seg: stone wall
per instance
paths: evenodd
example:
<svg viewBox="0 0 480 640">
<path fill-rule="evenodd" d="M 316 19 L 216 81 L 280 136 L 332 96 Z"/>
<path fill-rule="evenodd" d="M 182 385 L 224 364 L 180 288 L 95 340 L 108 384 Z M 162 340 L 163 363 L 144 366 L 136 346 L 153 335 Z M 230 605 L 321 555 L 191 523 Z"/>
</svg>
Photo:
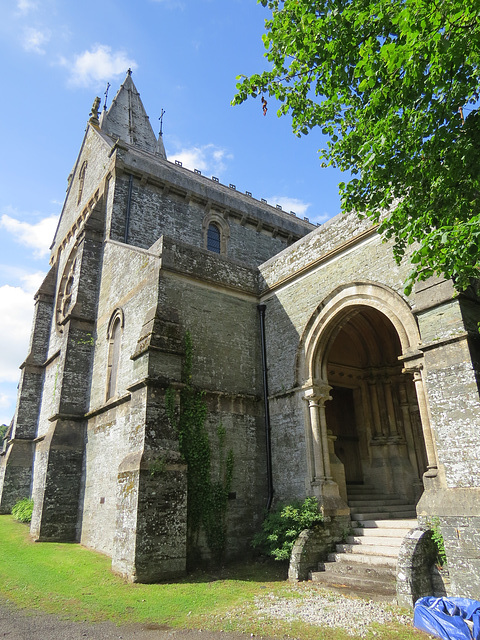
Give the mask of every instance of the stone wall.
<svg viewBox="0 0 480 640">
<path fill-rule="evenodd" d="M 78 536 L 78 515 L 81 486 L 85 431 L 84 416 L 88 407 L 91 371 L 95 340 L 94 333 L 102 254 L 104 207 L 101 198 L 77 232 L 66 246 L 68 250 L 57 253 L 64 270 L 57 270 L 56 299 L 49 330 L 47 359 L 43 366 L 45 372 L 41 408 L 37 427 L 33 469 L 32 495 L 34 502 L 31 531 L 36 540 L 76 540 Z"/>
<path fill-rule="evenodd" d="M 353 219 L 351 228 L 358 236 L 348 238 L 347 217 L 337 218 L 261 266 L 261 299 L 266 305 L 267 340 L 272 417 L 273 463 L 277 498 L 303 497 L 302 481 L 306 482 L 306 493 L 313 490 L 313 449 L 315 436 L 309 433 L 309 420 L 301 406 L 305 383 L 312 384 L 310 377 L 329 375 L 324 366 L 328 344 L 326 337 L 315 347 L 315 335 L 330 335 L 324 322 L 332 321 L 333 331 L 343 320 L 340 311 L 335 319 L 335 309 L 345 309 L 342 294 L 354 296 L 356 308 L 364 304 L 383 311 L 396 327 L 401 343 L 405 370 L 415 372 L 418 400 L 429 461 L 429 469 L 424 480 L 426 489 L 417 508 L 422 517 L 439 516 L 448 554 L 452 558 L 450 571 L 454 595 L 477 596 L 480 589 L 478 581 L 478 494 L 479 478 L 478 471 L 480 451 L 478 373 L 472 360 L 477 352 L 477 323 L 480 316 L 478 302 L 471 293 L 458 296 L 448 282 L 436 278 L 419 284 L 410 296 L 403 294 L 403 284 L 409 269 L 408 264 L 392 265 L 391 248 Z M 457 498 L 461 489 L 462 500 Z"/>
<path fill-rule="evenodd" d="M 161 236 L 165 235 L 196 247 L 206 248 L 205 220 L 213 215 L 227 238 L 225 243 L 227 256 L 254 266 L 264 261 L 313 229 L 311 224 L 202 176 L 157 157 L 154 162 L 149 155 L 133 149 L 117 149 L 117 170 L 113 208 L 110 226 L 110 238 L 120 242 L 124 242 L 126 233 L 128 243 L 147 249 Z"/>
<path fill-rule="evenodd" d="M 334 518 L 326 517 L 323 523 L 312 529 L 307 529 L 301 532 L 294 545 L 289 562 L 288 577 L 289 581 L 303 581 L 308 580 L 311 572 L 318 570 L 319 563 L 327 560 L 328 554 L 335 548 L 335 544 L 341 542 L 345 532 L 350 525 L 350 520 L 348 516 Z"/>
<path fill-rule="evenodd" d="M 248 547 L 248 542 L 260 520 L 266 494 L 263 414 L 255 271 L 228 259 L 163 236 L 148 251 L 108 240 L 103 256 L 84 469 L 84 486 L 81 504 L 82 543 L 113 556 L 113 568 L 133 580 L 150 581 L 170 577 L 185 568 L 185 541 L 180 539 L 186 523 L 185 469 L 179 467 L 177 438 L 165 414 L 165 390 L 172 382 L 180 383 L 184 334 L 189 330 L 194 345 L 193 384 L 204 391 L 208 410 L 207 424 L 212 448 L 212 477 L 217 477 L 225 462 L 219 454 L 217 429 L 221 424 L 225 430 L 224 452 L 232 449 L 235 457 L 232 488 L 227 513 L 227 557 L 239 557 Z M 118 378 L 115 396 L 107 400 L 105 395 L 108 365 L 108 325 L 114 310 L 121 310 L 123 320 Z M 153 477 L 149 471 L 158 459 L 170 461 L 169 473 Z M 203 559 L 211 557 L 205 539 L 200 537 Z M 130 529 L 142 531 L 142 536 L 131 539 Z M 151 567 L 164 567 L 154 573 Z"/>
<path fill-rule="evenodd" d="M 412 608 L 418 598 L 427 596 L 434 595 L 434 587 L 432 583 L 431 569 L 436 560 L 436 549 L 431 537 L 431 531 L 427 529 L 415 528 L 410 531 L 404 539 L 400 548 L 397 566 L 397 601 L 400 606 Z"/>
<path fill-rule="evenodd" d="M 267 483 L 265 465 L 265 444 L 259 329 L 254 272 L 236 265 L 222 256 L 218 256 L 164 239 L 162 287 L 166 308 L 177 306 L 181 328 L 190 332 L 193 344 L 193 384 L 204 391 L 208 410 L 207 424 L 212 452 L 213 478 L 218 477 L 219 470 L 224 464 L 219 455 L 217 430 L 221 424 L 225 431 L 224 455 L 232 448 L 234 456 L 233 480 L 227 511 L 227 557 L 240 557 L 248 548 L 248 543 L 260 523 L 267 496 Z M 210 554 L 205 542 L 201 539 L 202 558 L 208 558 Z"/>
</svg>

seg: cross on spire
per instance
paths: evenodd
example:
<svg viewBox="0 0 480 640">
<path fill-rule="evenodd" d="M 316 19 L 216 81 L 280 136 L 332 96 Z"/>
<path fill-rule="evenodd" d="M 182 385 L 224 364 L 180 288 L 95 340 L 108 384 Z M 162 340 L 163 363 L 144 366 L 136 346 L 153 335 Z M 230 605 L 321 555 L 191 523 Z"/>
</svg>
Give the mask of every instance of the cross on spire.
<svg viewBox="0 0 480 640">
<path fill-rule="evenodd" d="M 165 111 L 162 107 L 161 112 L 161 116 L 159 117 L 160 125 L 159 135 L 160 137 L 163 136 L 163 116 L 165 115 Z"/>
</svg>

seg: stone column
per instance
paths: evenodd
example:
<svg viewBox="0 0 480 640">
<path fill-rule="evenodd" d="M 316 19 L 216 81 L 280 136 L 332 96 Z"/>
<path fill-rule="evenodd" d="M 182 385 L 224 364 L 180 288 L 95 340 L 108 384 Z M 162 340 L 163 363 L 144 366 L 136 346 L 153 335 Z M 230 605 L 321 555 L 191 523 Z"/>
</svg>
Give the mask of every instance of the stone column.
<svg viewBox="0 0 480 640">
<path fill-rule="evenodd" d="M 333 516 L 348 516 L 350 511 L 347 504 L 340 495 L 338 485 L 332 477 L 330 460 L 329 443 L 325 411 L 325 402 L 332 399 L 329 394 L 331 387 L 326 383 L 322 381 L 306 388 L 304 398 L 308 402 L 310 423 L 310 437 L 312 445 L 314 469 L 312 487 L 313 492 L 326 515 Z"/>
<path fill-rule="evenodd" d="M 396 421 L 395 411 L 394 406 L 391 380 L 387 378 L 383 382 L 383 388 L 385 399 L 387 415 L 388 422 L 389 436 L 395 438 L 399 436 Z"/>
<path fill-rule="evenodd" d="M 429 412 L 422 374 L 422 368 L 421 364 L 418 368 L 411 370 L 406 369 L 402 372 L 409 373 L 413 373 L 413 378 L 417 397 L 420 416 L 425 443 L 425 447 L 427 456 L 427 470 L 424 475 L 429 478 L 436 477 L 438 472 L 438 468 L 437 457 L 431 429 Z"/>
<path fill-rule="evenodd" d="M 335 452 L 335 442 L 338 438 L 328 429 L 328 442 L 330 466 L 333 481 L 338 485 L 339 493 L 342 499 L 347 503 L 348 499 L 346 487 L 345 470 L 344 464 L 341 461 L 337 456 Z"/>
<path fill-rule="evenodd" d="M 402 413 L 404 434 L 407 442 L 408 453 L 412 466 L 416 471 L 420 480 L 425 470 L 426 461 L 423 452 L 424 448 L 420 449 L 420 447 L 423 443 L 418 442 L 420 436 L 423 440 L 423 433 L 418 434 L 415 429 L 415 425 L 412 420 L 412 412 L 415 408 L 418 415 L 418 402 L 413 406 L 408 394 L 406 382 L 403 380 L 399 382 L 399 392 L 400 408 Z"/>
<path fill-rule="evenodd" d="M 383 427 L 380 410 L 376 380 L 373 375 L 367 379 L 368 387 L 370 395 L 370 401 L 372 413 L 372 438 L 375 439 L 385 435 L 383 431 Z"/>
<path fill-rule="evenodd" d="M 360 392 L 361 396 L 361 402 L 363 413 L 363 420 L 366 436 L 366 441 L 370 442 L 373 437 L 375 433 L 374 426 L 374 422 L 372 416 L 371 402 L 370 398 L 369 387 L 368 381 L 363 377 L 361 380 Z"/>
<path fill-rule="evenodd" d="M 324 382 L 321 386 L 315 385 L 305 391 L 305 399 L 308 403 L 310 420 L 314 465 L 314 481 L 321 482 L 331 479 L 331 474 L 328 447 L 328 439 L 325 412 L 325 402 L 331 399 L 329 392 L 332 388 Z"/>
</svg>

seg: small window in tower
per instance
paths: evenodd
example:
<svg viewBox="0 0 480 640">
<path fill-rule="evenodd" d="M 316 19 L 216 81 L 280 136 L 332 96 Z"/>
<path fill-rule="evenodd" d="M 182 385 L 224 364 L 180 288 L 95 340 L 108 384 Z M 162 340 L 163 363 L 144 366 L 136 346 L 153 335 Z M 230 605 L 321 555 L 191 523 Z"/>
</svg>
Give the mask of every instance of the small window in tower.
<svg viewBox="0 0 480 640">
<path fill-rule="evenodd" d="M 215 224 L 211 223 L 208 228 L 207 237 L 207 249 L 213 252 L 220 254 L 221 250 L 221 235 L 219 227 Z"/>
<path fill-rule="evenodd" d="M 80 170 L 79 177 L 78 195 L 77 198 L 77 205 L 80 204 L 83 192 L 85 177 L 86 170 L 87 166 L 87 161 L 84 161 Z"/>
</svg>

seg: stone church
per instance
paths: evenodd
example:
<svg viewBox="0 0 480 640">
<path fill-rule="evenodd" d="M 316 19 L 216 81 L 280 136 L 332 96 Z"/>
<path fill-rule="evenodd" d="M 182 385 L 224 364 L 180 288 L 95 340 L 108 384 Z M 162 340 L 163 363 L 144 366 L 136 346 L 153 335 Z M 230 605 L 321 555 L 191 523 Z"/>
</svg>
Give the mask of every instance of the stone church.
<svg viewBox="0 0 480 640">
<path fill-rule="evenodd" d="M 395 265 L 391 250 L 368 220 L 341 214 L 320 227 L 200 173 L 167 160 L 161 136 L 157 140 L 129 72 L 109 108 L 100 114 L 96 100 L 77 160 L 69 178 L 66 198 L 51 249 L 50 270 L 35 298 L 35 312 L 28 354 L 21 368 L 17 410 L 0 458 L 1 513 L 8 513 L 18 499 L 31 495 L 35 503 L 30 533 L 38 541 L 75 541 L 112 557 L 112 569 L 133 581 L 149 582 L 175 578 L 187 569 L 187 468 L 179 448 L 179 436 L 166 412 L 165 391 L 181 392 L 186 332 L 193 343 L 192 382 L 202 392 L 212 444 L 220 423 L 234 459 L 226 513 L 226 558 L 242 557 L 262 521 L 265 505 L 316 496 L 334 533 L 363 509 L 366 522 L 387 518 L 411 522 L 420 536 L 435 518 L 444 536 L 451 582 L 450 595 L 480 597 L 480 493 L 479 302 L 473 290 L 458 295 L 450 282 L 437 278 L 418 284 L 409 297 L 402 291 L 409 264 Z M 200 536 L 197 553 L 208 561 L 210 549 Z M 222 461 L 212 451 L 212 473 L 217 473 Z"/>
</svg>

